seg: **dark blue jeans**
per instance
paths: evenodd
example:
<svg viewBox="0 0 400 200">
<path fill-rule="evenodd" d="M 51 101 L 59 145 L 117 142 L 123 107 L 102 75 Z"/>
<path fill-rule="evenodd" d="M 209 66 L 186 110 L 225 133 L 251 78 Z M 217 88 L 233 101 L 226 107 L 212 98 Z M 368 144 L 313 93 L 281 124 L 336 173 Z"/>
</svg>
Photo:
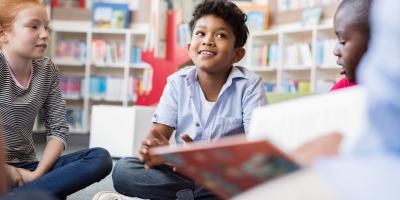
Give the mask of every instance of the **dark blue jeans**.
<svg viewBox="0 0 400 200">
<path fill-rule="evenodd" d="M 56 200 L 55 198 L 45 193 L 40 192 L 36 191 L 29 191 L 25 192 L 22 192 L 14 194 L 9 194 L 0 197 L 0 200 L 38 200 Z"/>
<path fill-rule="evenodd" d="M 17 193 L 21 191 L 43 191 L 51 194 L 59 198 L 63 198 L 92 184 L 101 180 L 111 172 L 112 168 L 112 160 L 108 151 L 102 148 L 92 148 L 61 156 L 56 162 L 50 171 L 43 176 L 35 180 L 20 187 L 12 188 L 12 192 Z M 24 163 L 14 164 L 15 167 L 23 168 L 31 171 L 35 170 L 38 165 L 37 161 L 32 163 Z"/>
<path fill-rule="evenodd" d="M 144 167 L 143 163 L 136 158 L 123 158 L 117 162 L 113 171 L 112 177 L 115 190 L 124 195 L 133 197 L 137 197 L 147 199 L 164 199 L 168 200 L 177 198 L 177 195 L 190 196 L 181 193 L 190 192 L 195 199 L 219 199 L 204 188 L 172 171 L 169 167 L 163 166 L 147 170 Z"/>
</svg>

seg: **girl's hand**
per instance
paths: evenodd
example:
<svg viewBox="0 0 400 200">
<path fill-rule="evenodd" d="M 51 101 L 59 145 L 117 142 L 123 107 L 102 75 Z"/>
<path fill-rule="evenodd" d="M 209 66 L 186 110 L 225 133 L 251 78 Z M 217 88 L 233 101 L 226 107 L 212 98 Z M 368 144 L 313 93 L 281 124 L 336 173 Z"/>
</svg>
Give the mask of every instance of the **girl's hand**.
<svg viewBox="0 0 400 200">
<path fill-rule="evenodd" d="M 6 177 L 9 185 L 12 186 L 22 186 L 24 183 L 23 178 L 21 174 L 17 168 L 13 166 L 9 165 L 6 164 L 6 168 L 5 166 L 6 172 Z"/>
<path fill-rule="evenodd" d="M 40 177 L 34 170 L 33 172 L 22 168 L 17 168 L 18 172 L 22 175 L 23 181 L 24 183 L 28 183 L 31 182 L 36 179 Z"/>
</svg>

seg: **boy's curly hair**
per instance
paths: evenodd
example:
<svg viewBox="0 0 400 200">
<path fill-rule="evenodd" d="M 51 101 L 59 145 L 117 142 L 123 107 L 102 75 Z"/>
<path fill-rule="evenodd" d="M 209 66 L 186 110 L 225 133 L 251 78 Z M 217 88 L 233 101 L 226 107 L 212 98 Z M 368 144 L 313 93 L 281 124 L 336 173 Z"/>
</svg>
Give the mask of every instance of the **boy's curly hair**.
<svg viewBox="0 0 400 200">
<path fill-rule="evenodd" d="M 202 17 L 206 15 L 214 15 L 221 18 L 230 25 L 235 35 L 235 42 L 234 46 L 235 48 L 239 47 L 243 47 L 246 42 L 249 32 L 247 27 L 245 23 L 247 19 L 247 15 L 240 10 L 235 4 L 227 0 L 205 0 L 196 6 L 193 13 L 193 17 L 190 22 L 190 26 L 192 33 L 194 28 L 197 21 Z"/>
</svg>

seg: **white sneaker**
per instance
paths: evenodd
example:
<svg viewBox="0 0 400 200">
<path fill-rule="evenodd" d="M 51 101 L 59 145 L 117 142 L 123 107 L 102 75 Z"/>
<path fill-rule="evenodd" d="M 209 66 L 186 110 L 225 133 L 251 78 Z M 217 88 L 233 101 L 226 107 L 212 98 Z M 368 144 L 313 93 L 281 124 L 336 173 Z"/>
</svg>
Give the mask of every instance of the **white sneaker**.
<svg viewBox="0 0 400 200">
<path fill-rule="evenodd" d="M 96 193 L 92 200 L 139 200 L 139 198 L 136 198 L 125 196 L 116 192 L 108 191 L 102 191 L 97 193 Z"/>
</svg>

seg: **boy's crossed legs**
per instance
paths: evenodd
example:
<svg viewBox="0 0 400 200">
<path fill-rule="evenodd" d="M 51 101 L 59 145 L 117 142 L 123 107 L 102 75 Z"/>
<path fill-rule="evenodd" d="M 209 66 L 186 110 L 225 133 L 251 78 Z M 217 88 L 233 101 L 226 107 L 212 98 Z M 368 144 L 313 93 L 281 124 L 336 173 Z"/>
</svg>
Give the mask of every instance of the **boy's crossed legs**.
<svg viewBox="0 0 400 200">
<path fill-rule="evenodd" d="M 196 199 L 219 199 L 217 197 L 202 187 L 172 171 L 170 168 L 164 165 L 159 167 L 153 168 L 146 170 L 142 162 L 136 158 L 129 157 L 121 159 L 117 162 L 113 171 L 112 177 L 115 190 L 124 195 L 148 199 L 176 199 L 178 195 L 180 200 L 183 196 L 188 197 L 192 196 Z"/>
</svg>

